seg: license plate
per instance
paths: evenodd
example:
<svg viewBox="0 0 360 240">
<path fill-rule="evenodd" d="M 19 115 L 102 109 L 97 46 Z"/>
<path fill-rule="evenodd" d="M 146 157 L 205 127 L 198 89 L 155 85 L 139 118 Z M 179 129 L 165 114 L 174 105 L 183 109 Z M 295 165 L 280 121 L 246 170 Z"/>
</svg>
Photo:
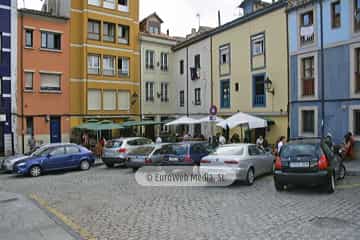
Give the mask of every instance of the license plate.
<svg viewBox="0 0 360 240">
<path fill-rule="evenodd" d="M 178 158 L 171 157 L 170 156 L 169 161 L 173 162 L 178 161 Z"/>
<path fill-rule="evenodd" d="M 290 168 L 309 168 L 310 166 L 309 162 L 291 162 L 290 164 Z"/>
</svg>

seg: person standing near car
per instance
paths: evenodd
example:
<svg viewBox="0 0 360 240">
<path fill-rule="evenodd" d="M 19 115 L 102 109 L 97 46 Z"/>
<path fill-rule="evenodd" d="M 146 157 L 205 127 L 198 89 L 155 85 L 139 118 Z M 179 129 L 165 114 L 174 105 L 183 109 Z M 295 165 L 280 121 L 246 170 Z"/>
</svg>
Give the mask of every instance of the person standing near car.
<svg viewBox="0 0 360 240">
<path fill-rule="evenodd" d="M 264 149 L 264 140 L 263 136 L 259 136 L 257 140 L 256 141 L 256 145 L 261 148 Z"/>
<path fill-rule="evenodd" d="M 276 149 L 277 147 L 277 153 L 280 153 L 281 149 L 285 143 L 286 142 L 286 138 L 283 136 L 281 136 L 278 143 L 277 144 Z"/>
<path fill-rule="evenodd" d="M 159 135 L 156 139 L 156 144 L 161 144 L 162 142 L 162 140 L 160 136 Z"/>
<path fill-rule="evenodd" d="M 33 151 L 36 146 L 36 141 L 34 135 L 35 134 L 31 134 L 31 136 L 28 141 L 28 144 L 30 151 Z"/>
</svg>

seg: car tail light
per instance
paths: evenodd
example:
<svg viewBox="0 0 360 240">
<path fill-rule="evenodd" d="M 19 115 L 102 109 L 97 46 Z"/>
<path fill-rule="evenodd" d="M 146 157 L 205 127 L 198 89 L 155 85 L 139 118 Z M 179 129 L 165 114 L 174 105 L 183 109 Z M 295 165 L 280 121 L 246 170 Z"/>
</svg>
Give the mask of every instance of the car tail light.
<svg viewBox="0 0 360 240">
<path fill-rule="evenodd" d="M 187 162 L 192 162 L 191 156 L 190 155 L 186 155 L 184 161 Z"/>
<path fill-rule="evenodd" d="M 200 160 L 202 161 L 199 163 L 206 164 L 212 163 L 208 160 Z"/>
<path fill-rule="evenodd" d="M 281 170 L 282 169 L 282 165 L 281 158 L 280 157 L 276 157 L 275 164 L 275 169 L 277 170 Z"/>
<path fill-rule="evenodd" d="M 329 163 L 328 160 L 325 155 L 322 155 L 319 160 L 318 163 L 318 168 L 321 170 L 325 170 L 329 167 Z"/>
<path fill-rule="evenodd" d="M 120 148 L 118 152 L 121 153 L 126 153 L 126 149 L 124 148 Z"/>
<path fill-rule="evenodd" d="M 239 164 L 239 161 L 233 160 L 228 160 L 223 162 L 226 164 Z"/>
<path fill-rule="evenodd" d="M 151 164 L 152 162 L 152 160 L 148 158 L 145 159 L 145 164 Z"/>
</svg>

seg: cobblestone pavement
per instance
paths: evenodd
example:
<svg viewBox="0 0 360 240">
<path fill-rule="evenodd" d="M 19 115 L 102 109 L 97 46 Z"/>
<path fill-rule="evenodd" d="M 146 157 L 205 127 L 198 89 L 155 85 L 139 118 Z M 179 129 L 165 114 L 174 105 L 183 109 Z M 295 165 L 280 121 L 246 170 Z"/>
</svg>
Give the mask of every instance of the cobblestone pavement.
<svg viewBox="0 0 360 240">
<path fill-rule="evenodd" d="M 135 181 L 132 171 L 127 169 L 107 169 L 103 167 L 99 167 L 88 172 L 72 172 L 48 175 L 35 179 L 19 177 L 8 175 L 0 175 L 0 190 L 25 194 L 34 193 L 47 201 L 51 207 L 56 208 L 82 227 L 100 239 L 194 239 L 198 240 L 207 239 L 350 239 L 360 240 L 360 177 L 349 177 L 332 196 L 317 189 L 294 189 L 280 193 L 275 191 L 271 176 L 258 179 L 252 187 L 245 186 L 240 184 L 225 188 L 159 188 L 141 187 Z"/>
</svg>

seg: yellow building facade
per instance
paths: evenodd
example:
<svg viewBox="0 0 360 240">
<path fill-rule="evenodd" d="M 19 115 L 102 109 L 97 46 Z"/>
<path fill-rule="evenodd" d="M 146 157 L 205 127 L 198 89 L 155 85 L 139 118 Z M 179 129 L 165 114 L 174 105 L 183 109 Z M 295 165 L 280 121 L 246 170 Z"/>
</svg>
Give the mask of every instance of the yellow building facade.
<svg viewBox="0 0 360 240">
<path fill-rule="evenodd" d="M 286 11 L 284 4 L 279 2 L 253 12 L 247 13 L 242 17 L 220 27 L 214 31 L 212 38 L 213 103 L 219 108 L 219 116 L 227 117 L 232 115 L 237 112 L 244 112 L 267 119 L 269 124 L 268 129 L 259 129 L 252 131 L 251 138 L 253 142 L 260 135 L 265 136 L 270 144 L 274 144 L 280 136 L 287 136 L 288 124 L 288 73 Z M 267 80 L 270 80 L 272 84 L 266 87 Z M 231 133 L 232 134 L 241 129 L 233 129 Z"/>
<path fill-rule="evenodd" d="M 86 122 L 88 119 L 109 120 L 120 123 L 128 119 L 137 120 L 140 116 L 140 64 L 139 25 L 139 0 L 106 0 L 71 0 L 71 71 L 70 76 L 71 88 L 71 128 Z"/>
</svg>

